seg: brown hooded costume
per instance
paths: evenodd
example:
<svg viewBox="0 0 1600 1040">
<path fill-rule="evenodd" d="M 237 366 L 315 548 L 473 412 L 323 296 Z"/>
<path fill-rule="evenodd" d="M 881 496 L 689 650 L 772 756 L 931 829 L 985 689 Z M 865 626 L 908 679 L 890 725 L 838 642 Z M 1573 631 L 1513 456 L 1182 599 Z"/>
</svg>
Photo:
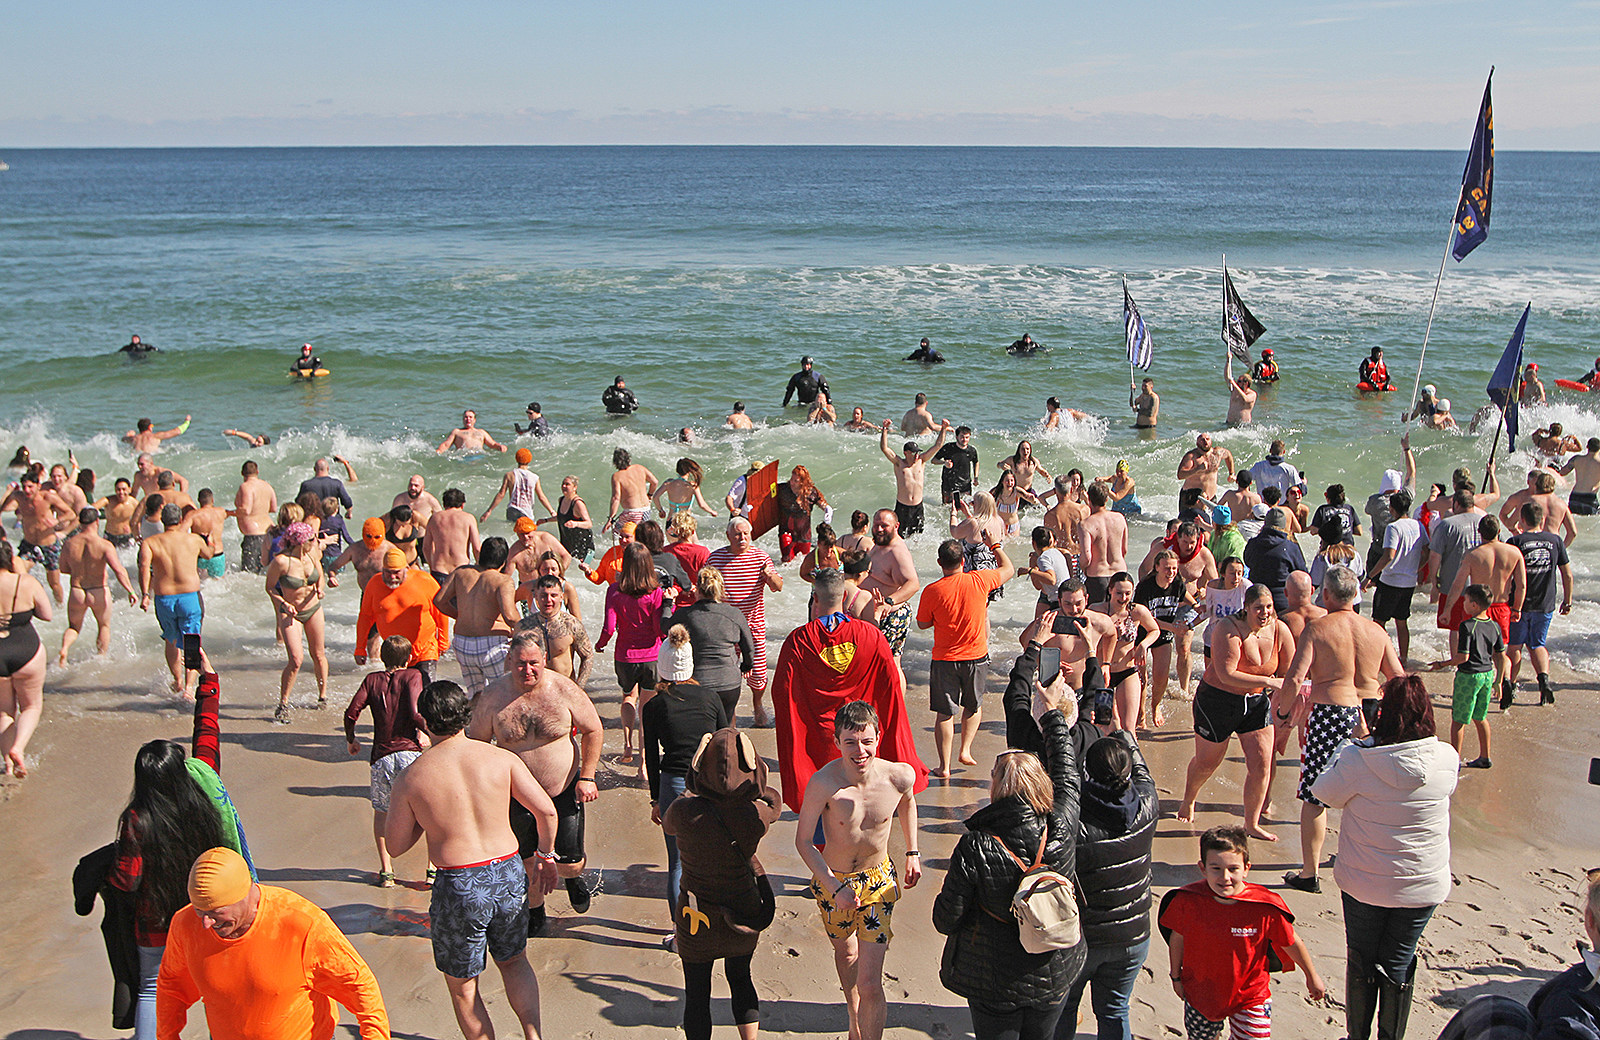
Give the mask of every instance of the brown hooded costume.
<svg viewBox="0 0 1600 1040">
<path fill-rule="evenodd" d="M 677 839 L 682 871 L 681 909 L 676 922 L 677 951 L 685 962 L 698 963 L 753 954 L 760 930 L 771 922 L 774 907 L 772 891 L 756 855 L 759 842 L 780 814 L 778 793 L 766 786 L 767 768 L 747 736 L 730 727 L 704 736 L 692 762 L 687 794 L 674 800 L 662 821 L 665 833 Z"/>
</svg>

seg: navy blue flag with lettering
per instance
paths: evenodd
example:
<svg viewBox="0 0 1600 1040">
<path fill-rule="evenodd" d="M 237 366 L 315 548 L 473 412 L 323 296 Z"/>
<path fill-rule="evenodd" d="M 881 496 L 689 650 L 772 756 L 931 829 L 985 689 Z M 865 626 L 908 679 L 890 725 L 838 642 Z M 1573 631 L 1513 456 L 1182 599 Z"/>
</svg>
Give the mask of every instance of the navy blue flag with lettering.
<svg viewBox="0 0 1600 1040">
<path fill-rule="evenodd" d="M 1486 84 L 1476 127 L 1463 176 L 1463 186 L 1456 214 L 1451 249 L 1452 256 L 1459 262 L 1486 239 L 1489 230 L 1494 158 L 1491 92 L 1493 68 L 1490 77 Z"/>
<path fill-rule="evenodd" d="M 1517 412 L 1517 384 L 1521 373 L 1525 331 L 1531 307 L 1531 302 L 1526 308 L 1486 388 L 1489 397 L 1502 411 L 1508 436 L 1508 450 L 1515 450 L 1515 439 L 1518 431 Z"/>
</svg>

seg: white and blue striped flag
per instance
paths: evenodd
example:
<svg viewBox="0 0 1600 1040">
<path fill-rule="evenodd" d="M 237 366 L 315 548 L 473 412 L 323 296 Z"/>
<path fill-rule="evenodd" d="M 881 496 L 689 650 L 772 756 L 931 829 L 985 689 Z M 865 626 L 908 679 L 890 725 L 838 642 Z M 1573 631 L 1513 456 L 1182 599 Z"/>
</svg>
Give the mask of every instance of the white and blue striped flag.
<svg viewBox="0 0 1600 1040">
<path fill-rule="evenodd" d="M 1150 333 L 1136 305 L 1129 294 L 1124 280 L 1123 284 L 1124 298 L 1124 321 L 1128 360 L 1131 366 L 1144 370 L 1149 370 L 1153 356 L 1153 346 Z"/>
</svg>

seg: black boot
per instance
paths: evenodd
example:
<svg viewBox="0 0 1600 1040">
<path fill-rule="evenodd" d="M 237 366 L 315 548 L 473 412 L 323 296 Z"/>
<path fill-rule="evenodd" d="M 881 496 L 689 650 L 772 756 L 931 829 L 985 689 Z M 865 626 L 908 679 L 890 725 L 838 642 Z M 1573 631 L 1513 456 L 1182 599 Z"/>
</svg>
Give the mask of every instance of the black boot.
<svg viewBox="0 0 1600 1040">
<path fill-rule="evenodd" d="M 1379 1001 L 1377 1034 L 1379 1040 L 1403 1040 L 1412 1004 L 1414 980 L 1418 961 L 1414 957 L 1403 979 L 1399 982 L 1391 978 L 1380 968 L 1376 969 L 1379 979 L 1378 995 Z"/>
<path fill-rule="evenodd" d="M 1547 673 L 1538 673 L 1537 678 L 1540 694 L 1540 706 L 1555 704 L 1553 693 L 1550 687 Z"/>
<path fill-rule="evenodd" d="M 1345 996 L 1347 1029 L 1347 1040 L 1369 1040 L 1374 1016 L 1377 1008 L 1379 979 L 1373 966 L 1356 950 L 1347 948 L 1347 972 Z"/>
</svg>

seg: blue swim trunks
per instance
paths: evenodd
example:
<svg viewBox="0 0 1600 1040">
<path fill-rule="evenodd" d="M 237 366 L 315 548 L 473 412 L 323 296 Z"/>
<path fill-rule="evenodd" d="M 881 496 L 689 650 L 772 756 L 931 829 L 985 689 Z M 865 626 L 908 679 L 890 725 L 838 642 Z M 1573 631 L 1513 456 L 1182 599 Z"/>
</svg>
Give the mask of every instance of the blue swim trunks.
<svg viewBox="0 0 1600 1040">
<path fill-rule="evenodd" d="M 461 867 L 438 867 L 432 889 L 430 903 L 430 930 L 436 968 L 445 975 L 460 979 L 474 978 L 486 968 L 485 951 L 499 963 L 525 952 L 528 936 L 527 875 L 519 856 L 514 853 L 493 861 Z"/>
<path fill-rule="evenodd" d="M 199 592 L 189 592 L 173 595 L 158 595 L 153 598 L 153 605 L 164 641 L 182 647 L 184 635 L 200 635 L 203 616 L 202 601 Z"/>
</svg>

